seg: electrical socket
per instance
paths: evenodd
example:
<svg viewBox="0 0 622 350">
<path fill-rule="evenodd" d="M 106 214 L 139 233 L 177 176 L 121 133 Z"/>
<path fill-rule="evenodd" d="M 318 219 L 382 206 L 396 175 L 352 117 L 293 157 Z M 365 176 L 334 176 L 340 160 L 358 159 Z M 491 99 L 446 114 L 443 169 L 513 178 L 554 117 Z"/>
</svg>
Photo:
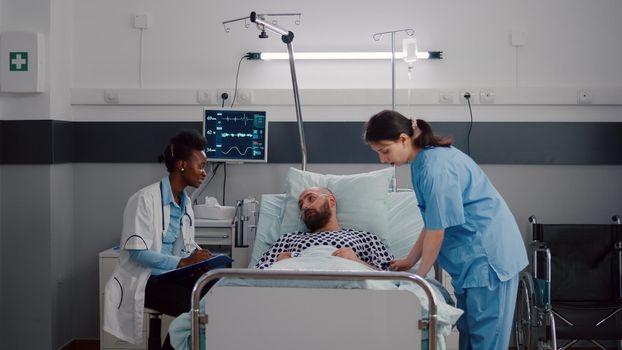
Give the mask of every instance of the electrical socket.
<svg viewBox="0 0 622 350">
<path fill-rule="evenodd" d="M 593 100 L 593 95 L 591 91 L 587 89 L 581 89 L 578 91 L 577 98 L 577 103 L 580 104 L 591 104 Z"/>
<path fill-rule="evenodd" d="M 237 105 L 245 106 L 250 105 L 252 105 L 253 101 L 253 93 L 251 89 L 238 89 L 236 98 L 235 103 Z"/>
<path fill-rule="evenodd" d="M 464 95 L 468 93 L 470 96 L 471 105 L 473 102 L 473 94 L 466 90 L 463 90 L 459 92 L 458 99 L 460 104 L 467 104 L 467 100 Z"/>
<path fill-rule="evenodd" d="M 230 104 L 232 99 L 233 99 L 233 89 L 218 89 L 216 95 L 217 104 L 220 106 L 223 105 L 223 101 L 225 105 Z M 223 94 L 227 94 L 227 98 L 223 99 Z"/>
<path fill-rule="evenodd" d="M 150 24 L 149 17 L 149 15 L 145 14 L 137 14 L 132 16 L 132 20 L 134 28 L 139 29 L 148 29 Z"/>
<path fill-rule="evenodd" d="M 201 105 L 208 105 L 212 103 L 212 101 L 211 97 L 212 93 L 211 94 L 210 90 L 204 89 L 198 89 L 196 99 L 197 97 L 197 103 Z"/>
<path fill-rule="evenodd" d="M 440 90 L 439 93 L 439 104 L 453 104 L 455 100 L 455 91 L 449 90 Z"/>
<path fill-rule="evenodd" d="M 479 98 L 479 102 L 482 104 L 494 104 L 495 102 L 495 92 L 491 89 L 481 89 L 480 91 Z"/>
<path fill-rule="evenodd" d="M 118 91 L 113 89 L 107 89 L 105 90 L 104 91 L 104 101 L 109 104 L 118 104 L 119 102 L 119 98 Z"/>
</svg>

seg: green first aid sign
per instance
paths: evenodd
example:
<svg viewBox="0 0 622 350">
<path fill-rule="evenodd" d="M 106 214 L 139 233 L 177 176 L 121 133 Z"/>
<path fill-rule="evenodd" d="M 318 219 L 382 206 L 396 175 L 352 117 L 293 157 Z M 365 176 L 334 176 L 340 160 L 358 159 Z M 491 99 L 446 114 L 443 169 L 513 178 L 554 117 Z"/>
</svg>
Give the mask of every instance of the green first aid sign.
<svg viewBox="0 0 622 350">
<path fill-rule="evenodd" d="M 10 71 L 28 71 L 28 52 L 9 52 L 10 57 L 9 58 L 10 67 Z"/>
</svg>

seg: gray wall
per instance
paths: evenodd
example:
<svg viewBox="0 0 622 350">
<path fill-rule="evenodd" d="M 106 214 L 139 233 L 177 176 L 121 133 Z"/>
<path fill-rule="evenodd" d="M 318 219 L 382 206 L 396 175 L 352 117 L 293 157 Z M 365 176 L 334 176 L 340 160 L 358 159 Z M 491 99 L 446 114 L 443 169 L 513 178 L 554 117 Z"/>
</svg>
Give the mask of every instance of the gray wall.
<svg viewBox="0 0 622 350">
<path fill-rule="evenodd" d="M 52 349 L 57 349 L 73 338 L 73 317 L 77 310 L 73 306 L 73 302 L 81 287 L 75 283 L 74 262 L 74 253 L 79 246 L 75 244 L 74 223 L 74 177 L 72 164 L 59 164 L 50 166 L 50 202 L 51 220 L 50 231 L 51 253 L 51 288 L 52 312 L 51 316 L 52 334 Z"/>
<path fill-rule="evenodd" d="M 527 219 L 530 215 L 536 215 L 543 222 L 586 223 L 607 222 L 612 214 L 622 213 L 622 188 L 619 183 L 622 176 L 622 166 L 567 166 L 545 165 L 484 165 L 483 169 L 507 201 L 518 222 L 526 242 L 531 239 Z M 74 300 L 76 310 L 80 310 L 74 322 L 77 338 L 96 338 L 98 333 L 97 272 L 96 254 L 118 243 L 120 235 L 122 210 L 128 197 L 139 188 L 156 181 L 165 174 L 163 166 L 158 164 L 74 164 L 75 201 L 76 205 L 75 214 L 75 244 L 80 247 L 75 256 L 75 284 L 80 293 Z M 299 168 L 299 164 L 247 164 L 249 165 L 228 165 L 226 198 L 229 205 L 242 198 L 252 196 L 259 198 L 262 193 L 279 193 L 284 191 L 284 180 L 289 165 Z M 348 174 L 378 169 L 381 165 L 361 164 L 309 164 L 308 170 L 323 173 Z M 222 199 L 222 168 L 201 197 L 209 195 Z M 411 188 L 408 167 L 400 167 L 398 171 L 398 186 Z"/>
<path fill-rule="evenodd" d="M 51 265 L 51 200 L 50 185 L 51 165 L 36 165 L 18 166 L 4 165 L 2 177 L 2 196 L 0 200 L 2 209 L 2 250 L 0 256 L 3 282 L 0 315 L 4 327 L 0 329 L 3 348 L 12 349 L 50 349 L 52 342 L 51 316 L 52 310 Z"/>
</svg>

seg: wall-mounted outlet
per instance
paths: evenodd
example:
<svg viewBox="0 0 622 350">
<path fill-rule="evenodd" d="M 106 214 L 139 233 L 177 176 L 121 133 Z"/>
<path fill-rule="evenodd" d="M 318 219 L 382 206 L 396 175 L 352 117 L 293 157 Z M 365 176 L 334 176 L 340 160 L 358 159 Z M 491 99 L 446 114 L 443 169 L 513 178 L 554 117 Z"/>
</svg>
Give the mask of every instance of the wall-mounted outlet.
<svg viewBox="0 0 622 350">
<path fill-rule="evenodd" d="M 235 103 L 237 105 L 245 106 L 250 105 L 253 103 L 253 94 L 252 90 L 248 89 L 238 89 L 237 92 Z"/>
<path fill-rule="evenodd" d="M 439 104 L 452 104 L 455 102 L 455 98 L 456 92 L 452 90 L 440 90 L 439 93 Z"/>
<path fill-rule="evenodd" d="M 230 104 L 232 99 L 233 99 L 233 89 L 218 89 L 216 95 L 217 104 L 221 106 L 222 106 L 224 101 L 224 105 Z"/>
<path fill-rule="evenodd" d="M 109 104 L 118 104 L 119 102 L 119 95 L 117 90 L 107 89 L 108 90 L 104 90 L 104 101 Z"/>
<path fill-rule="evenodd" d="M 473 103 L 473 94 L 469 91 L 465 90 L 461 90 L 458 95 L 458 99 L 460 104 L 467 104 L 467 95 L 470 100 L 471 104 Z"/>
<path fill-rule="evenodd" d="M 212 94 L 210 90 L 204 89 L 200 89 L 198 90 L 197 91 L 197 103 L 201 105 L 208 105 L 212 103 L 212 97 L 211 99 Z"/>
<path fill-rule="evenodd" d="M 481 89 L 480 91 L 479 98 L 479 102 L 482 104 L 494 104 L 495 102 L 495 92 L 491 89 Z"/>
<path fill-rule="evenodd" d="M 132 19 L 133 27 L 137 29 L 148 29 L 150 24 L 149 15 L 145 14 L 136 14 L 132 16 Z"/>
<path fill-rule="evenodd" d="M 591 104 L 593 100 L 593 95 L 591 91 L 586 89 L 581 89 L 578 91 L 577 98 L 577 103 L 580 104 Z"/>
</svg>

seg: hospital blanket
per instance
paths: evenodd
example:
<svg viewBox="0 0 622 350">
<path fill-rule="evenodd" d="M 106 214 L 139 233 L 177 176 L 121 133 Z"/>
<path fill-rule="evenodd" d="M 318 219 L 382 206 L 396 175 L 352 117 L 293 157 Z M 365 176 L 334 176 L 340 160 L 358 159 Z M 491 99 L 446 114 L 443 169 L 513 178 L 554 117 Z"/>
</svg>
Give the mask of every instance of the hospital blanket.
<svg viewBox="0 0 622 350">
<path fill-rule="evenodd" d="M 423 289 L 414 283 L 406 282 L 397 285 L 391 281 L 370 280 L 366 281 L 321 281 L 299 280 L 269 280 L 253 279 L 223 278 L 213 287 L 224 286 L 286 287 L 305 288 L 360 288 L 386 290 L 404 290 L 414 293 L 419 299 L 424 313 L 423 317 L 427 317 L 428 305 L 427 298 Z M 291 270 L 302 271 L 306 270 L 321 271 L 373 271 L 373 269 L 365 264 L 329 255 L 334 248 L 322 247 L 315 249 L 310 249 L 298 257 L 282 260 L 273 264 L 269 269 L 278 270 Z M 462 314 L 462 310 L 455 308 L 444 302 L 445 299 L 440 290 L 433 287 L 439 301 L 438 310 L 437 335 L 437 349 L 445 349 L 444 339 L 451 331 L 452 326 Z M 169 329 L 171 344 L 177 349 L 191 349 L 191 313 L 184 313 L 174 320 Z M 204 349 L 204 331 L 202 327 L 201 332 L 201 348 Z M 204 298 L 200 304 L 201 312 L 204 312 Z"/>
</svg>

